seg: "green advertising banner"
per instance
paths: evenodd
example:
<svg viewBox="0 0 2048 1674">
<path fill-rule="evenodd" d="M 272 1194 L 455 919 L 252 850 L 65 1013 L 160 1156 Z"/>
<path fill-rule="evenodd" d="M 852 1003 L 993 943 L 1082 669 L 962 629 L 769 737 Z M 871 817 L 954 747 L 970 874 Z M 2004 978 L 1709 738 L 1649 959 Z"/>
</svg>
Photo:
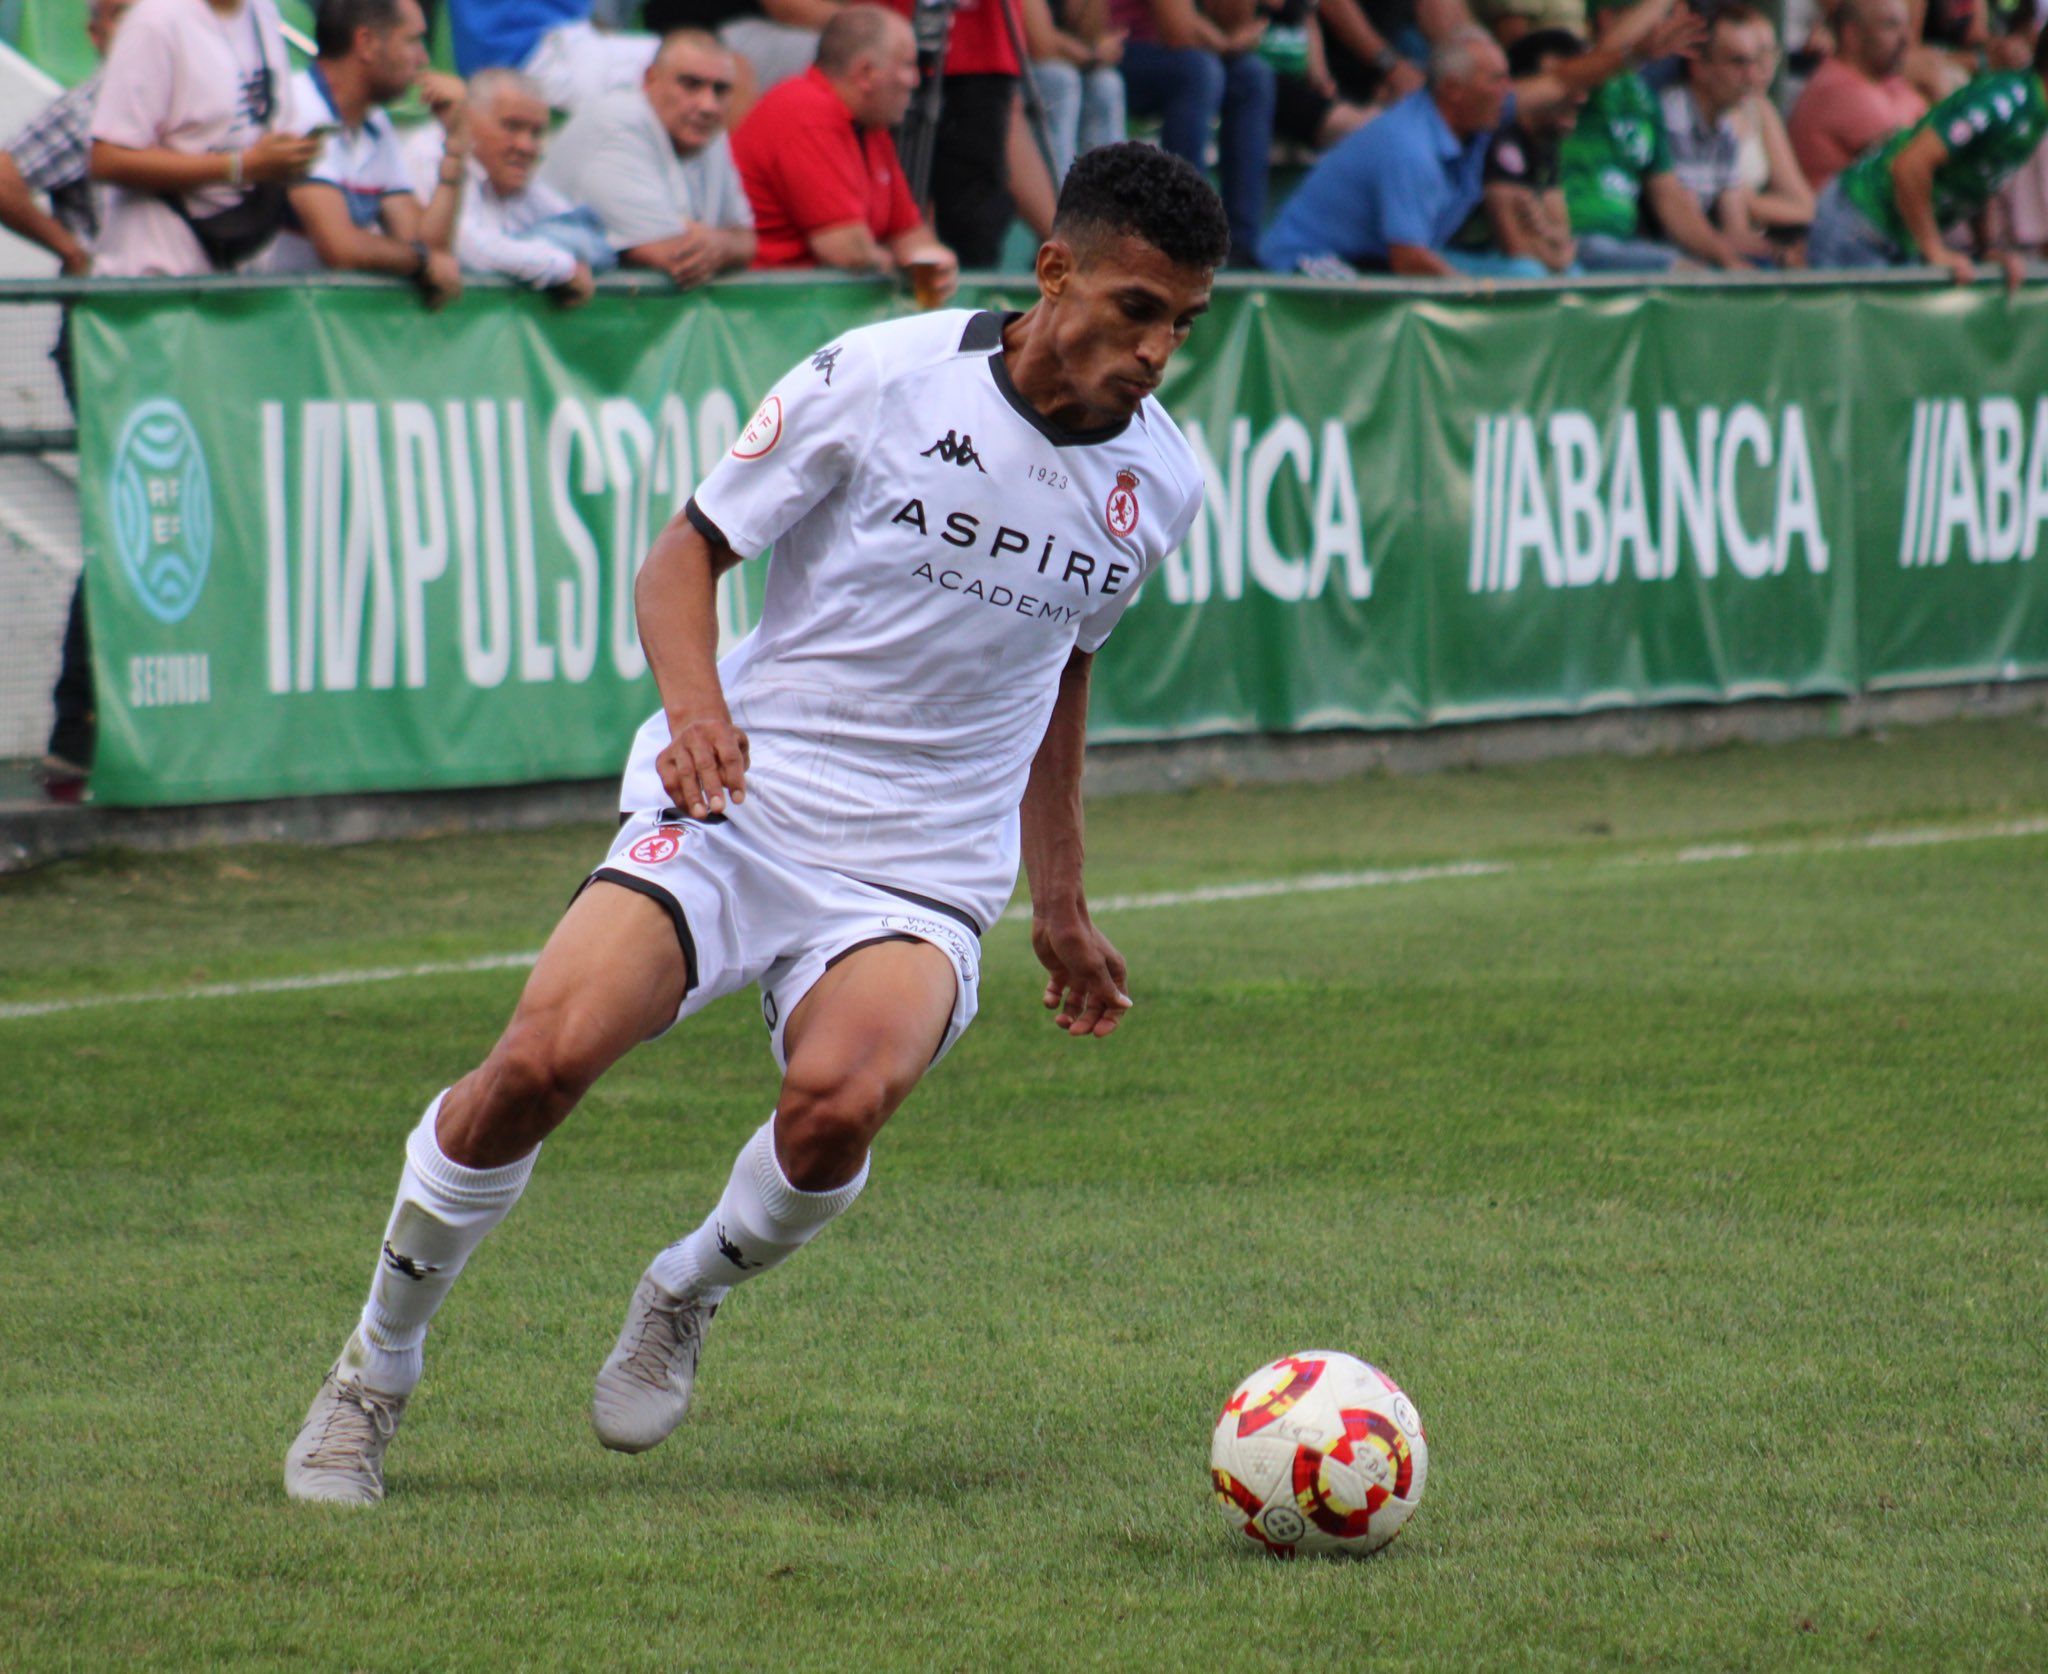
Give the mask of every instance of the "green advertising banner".
<svg viewBox="0 0 2048 1674">
<path fill-rule="evenodd" d="M 1367 727 L 1999 678 L 2048 672 L 2048 631 L 2031 564 L 2048 521 L 2048 293 L 1814 286 L 1425 297 L 1224 285 L 1162 392 L 1203 464 L 1207 502 L 1188 539 L 1136 601 L 1098 666 L 1092 736 L 1104 740 Z M 576 313 L 497 288 L 430 316 L 402 290 L 358 286 L 113 292 L 79 304 L 82 504 L 102 722 L 94 795 L 113 803 L 172 802 L 600 776 L 618 770 L 633 728 L 656 702 L 632 624 L 631 579 L 652 535 L 731 441 L 765 387 L 803 354 L 904 305 L 883 287 L 735 283 L 692 295 L 610 292 Z M 730 639 L 750 624 L 760 565 L 726 580 L 721 622 Z"/>
</svg>

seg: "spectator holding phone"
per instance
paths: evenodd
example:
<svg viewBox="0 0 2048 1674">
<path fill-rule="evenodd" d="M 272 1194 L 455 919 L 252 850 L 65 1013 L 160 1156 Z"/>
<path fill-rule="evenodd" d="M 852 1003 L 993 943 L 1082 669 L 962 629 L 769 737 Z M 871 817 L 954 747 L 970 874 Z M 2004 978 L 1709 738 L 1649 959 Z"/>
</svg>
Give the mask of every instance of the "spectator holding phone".
<svg viewBox="0 0 2048 1674">
<path fill-rule="evenodd" d="M 320 142 L 293 132 L 289 64 L 274 0 L 136 0 L 109 52 L 91 127 L 91 177 L 108 186 L 94 271 L 110 277 L 193 276 L 242 266 L 268 246 L 282 225 L 286 186 L 302 178 L 320 150 Z"/>
</svg>

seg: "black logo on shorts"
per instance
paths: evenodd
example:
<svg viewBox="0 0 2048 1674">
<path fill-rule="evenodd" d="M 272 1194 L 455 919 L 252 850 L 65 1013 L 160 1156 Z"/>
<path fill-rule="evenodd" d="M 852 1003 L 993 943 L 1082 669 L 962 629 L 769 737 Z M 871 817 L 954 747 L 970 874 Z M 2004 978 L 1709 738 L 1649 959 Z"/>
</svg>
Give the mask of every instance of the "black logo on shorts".
<svg viewBox="0 0 2048 1674">
<path fill-rule="evenodd" d="M 442 1270 L 439 1266 L 422 1263 L 395 1250 L 390 1242 L 386 1241 L 383 1246 L 383 1258 L 386 1266 L 407 1278 L 418 1281 Z"/>
<path fill-rule="evenodd" d="M 829 388 L 843 345 L 833 344 L 816 352 L 811 358 L 810 364 L 813 370 L 822 374 L 823 380 Z"/>
<path fill-rule="evenodd" d="M 735 1243 L 731 1241 L 721 1223 L 715 1223 L 715 1234 L 721 1256 L 737 1269 L 744 1271 L 761 1268 L 765 1263 L 748 1259 Z"/>
<path fill-rule="evenodd" d="M 971 465 L 983 474 L 988 474 L 972 444 L 971 436 L 959 435 L 949 429 L 945 436 L 919 456 L 931 458 L 935 453 L 943 462 L 963 467 Z"/>
</svg>

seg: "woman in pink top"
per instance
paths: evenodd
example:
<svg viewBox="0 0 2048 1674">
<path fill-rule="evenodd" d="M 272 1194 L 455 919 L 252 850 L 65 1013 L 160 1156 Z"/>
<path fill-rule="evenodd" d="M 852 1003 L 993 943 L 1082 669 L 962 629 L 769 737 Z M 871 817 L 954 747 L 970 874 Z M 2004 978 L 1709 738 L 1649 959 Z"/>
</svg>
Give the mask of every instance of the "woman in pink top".
<svg viewBox="0 0 2048 1674">
<path fill-rule="evenodd" d="M 257 187 L 277 187 L 302 178 L 325 139 L 290 133 L 290 69 L 274 0 L 136 0 L 108 56 L 92 123 L 92 178 L 110 185 L 94 271 L 105 276 L 193 276 L 215 267 L 190 223 L 236 209 Z"/>
</svg>

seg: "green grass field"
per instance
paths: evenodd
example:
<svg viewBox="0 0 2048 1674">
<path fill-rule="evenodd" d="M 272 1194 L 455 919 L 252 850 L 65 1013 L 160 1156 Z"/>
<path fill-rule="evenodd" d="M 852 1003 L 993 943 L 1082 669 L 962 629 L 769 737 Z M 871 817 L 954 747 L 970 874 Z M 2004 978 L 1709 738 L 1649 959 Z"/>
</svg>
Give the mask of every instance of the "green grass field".
<svg viewBox="0 0 2048 1674">
<path fill-rule="evenodd" d="M 645 1458 L 604 1453 L 586 1422 L 589 1384 L 644 1260 L 699 1217 L 774 1093 L 753 999 L 736 998 L 619 1067 L 548 1150 L 522 1206 L 476 1258 L 428 1341 L 429 1374 L 392 1452 L 388 1503 L 356 1515 L 287 1504 L 281 1454 L 360 1301 L 409 1126 L 431 1093 L 485 1051 L 519 989 L 517 969 L 1 1017 L 0 1665 L 743 1668 L 2004 1667 L 2048 1664 L 2048 734 L 2020 721 L 1700 756 L 1098 802 L 1090 812 L 1096 899 L 1369 868 L 1422 870 L 1402 882 L 1105 911 L 1141 1006 L 1111 1042 L 1069 1043 L 1040 1014 L 1022 925 L 990 935 L 981 1021 L 884 1135 L 868 1195 L 823 1241 L 720 1314 L 691 1422 Z M 535 948 L 606 834 L 594 829 L 361 847 L 109 858 L 0 881 L 0 1006 L 466 959 Z M 1429 1495 L 1401 1539 L 1369 1562 L 1280 1564 L 1238 1546 L 1207 1494 L 1206 1440 L 1222 1397 L 1260 1361 L 1312 1345 L 1363 1352 L 1405 1383 L 1430 1426 Z"/>
</svg>

